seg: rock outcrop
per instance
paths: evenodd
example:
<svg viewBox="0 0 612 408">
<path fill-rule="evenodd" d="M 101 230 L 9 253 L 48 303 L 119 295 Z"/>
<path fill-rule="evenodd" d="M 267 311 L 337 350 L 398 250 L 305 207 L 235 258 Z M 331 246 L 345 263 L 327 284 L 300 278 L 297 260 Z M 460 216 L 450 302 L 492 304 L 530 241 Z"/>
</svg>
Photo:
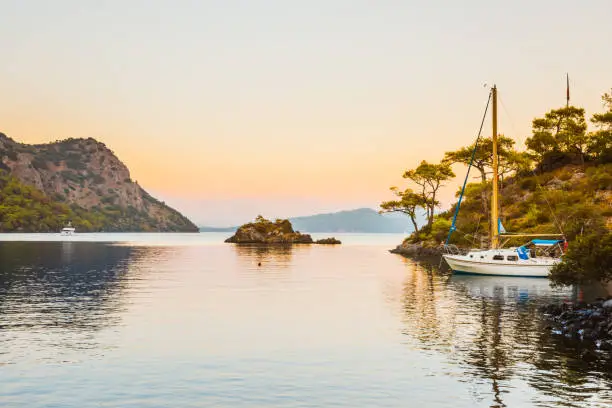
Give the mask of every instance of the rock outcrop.
<svg viewBox="0 0 612 408">
<path fill-rule="evenodd" d="M 412 258 L 427 258 L 432 257 L 441 256 L 443 252 L 441 247 L 427 247 L 419 244 L 415 244 L 404 242 L 395 248 L 390 250 L 389 252 L 401 255 L 405 257 Z"/>
<path fill-rule="evenodd" d="M 332 237 L 330 238 L 321 239 L 316 241 L 315 240 L 315 244 L 332 245 L 342 244 L 340 243 L 342 242 L 334 237 Z"/>
<path fill-rule="evenodd" d="M 330 238 L 325 239 L 314 242 L 312 238 L 309 234 L 303 234 L 298 231 L 294 231 L 291 222 L 285 219 L 278 219 L 273 222 L 262 217 L 258 216 L 254 222 L 243 225 L 238 228 L 234 235 L 224 241 L 227 243 L 246 244 L 285 244 L 311 244 L 318 243 L 323 244 L 340 243 L 340 241 Z"/>
<path fill-rule="evenodd" d="M 53 143 L 30 145 L 18 143 L 0 132 L 0 170 L 16 178 L 23 184 L 34 187 L 53 201 L 79 207 L 87 211 L 104 215 L 103 231 L 198 231 L 196 226 L 177 211 L 152 197 L 131 178 L 129 170 L 108 147 L 92 138 L 82 139 L 67 139 Z"/>
<path fill-rule="evenodd" d="M 612 297 L 607 300 L 600 299 L 592 303 L 566 304 L 552 304 L 544 307 L 540 310 L 547 316 L 550 324 L 548 328 L 553 335 L 560 336 L 572 342 L 582 349 L 581 358 L 586 361 L 593 361 L 605 356 L 600 352 L 607 352 L 606 357 L 612 360 L 612 309 Z"/>
</svg>

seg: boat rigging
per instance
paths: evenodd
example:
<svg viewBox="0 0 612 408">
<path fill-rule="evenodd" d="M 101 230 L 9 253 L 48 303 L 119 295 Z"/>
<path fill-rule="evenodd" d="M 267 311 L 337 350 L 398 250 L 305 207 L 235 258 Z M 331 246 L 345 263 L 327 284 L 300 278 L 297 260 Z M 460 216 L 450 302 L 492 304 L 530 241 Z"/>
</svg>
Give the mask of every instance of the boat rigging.
<svg viewBox="0 0 612 408">
<path fill-rule="evenodd" d="M 493 275 L 546 277 L 554 265 L 560 261 L 560 257 L 566 248 L 566 242 L 563 234 L 514 234 L 506 232 L 503 228 L 499 214 L 499 174 L 497 116 L 497 88 L 494 84 L 490 91 L 489 96 L 470 162 L 448 235 L 445 244 L 446 253 L 443 257 L 454 272 Z M 451 236 L 456 229 L 456 223 L 469 174 L 479 142 L 489 106 L 491 104 L 492 122 L 492 171 L 489 245 L 489 249 L 473 249 L 463 255 L 454 245 L 450 245 Z M 533 239 L 520 247 L 502 248 L 510 239 L 519 237 L 545 237 L 553 239 Z"/>
</svg>

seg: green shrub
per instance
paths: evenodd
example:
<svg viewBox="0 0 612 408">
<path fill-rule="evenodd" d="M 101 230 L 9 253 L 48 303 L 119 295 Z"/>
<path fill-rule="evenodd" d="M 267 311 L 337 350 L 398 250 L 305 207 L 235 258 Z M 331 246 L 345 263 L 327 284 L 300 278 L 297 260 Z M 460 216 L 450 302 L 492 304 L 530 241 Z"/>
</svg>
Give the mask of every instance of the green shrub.
<svg viewBox="0 0 612 408">
<path fill-rule="evenodd" d="M 114 204 L 117 197 L 118 196 L 113 195 L 109 195 L 101 198 L 101 203 L 106 204 Z"/>
<path fill-rule="evenodd" d="M 528 177 L 528 178 L 522 180 L 520 185 L 522 189 L 528 190 L 531 191 L 535 191 L 537 187 L 537 183 L 536 179 L 532 177 Z"/>
<path fill-rule="evenodd" d="M 612 190 L 612 166 L 606 165 L 595 168 L 595 170 L 591 172 L 590 178 L 589 185 L 596 189 L 603 190 Z"/>
<path fill-rule="evenodd" d="M 76 173 L 69 171 L 65 170 L 60 173 L 63 179 L 67 181 L 71 181 L 77 183 L 81 180 L 80 179 L 79 177 Z"/>
<path fill-rule="evenodd" d="M 79 159 L 75 159 L 71 160 L 66 160 L 66 166 L 71 169 L 76 170 L 85 170 L 87 167 L 85 163 L 84 163 Z"/>
<path fill-rule="evenodd" d="M 98 174 L 94 174 L 91 176 L 93 184 L 102 184 L 105 182 L 105 178 L 102 176 Z"/>
<path fill-rule="evenodd" d="M 44 160 L 38 157 L 35 157 L 31 162 L 32 167 L 38 170 L 44 170 L 48 169 L 47 162 Z"/>
<path fill-rule="evenodd" d="M 571 179 L 573 177 L 574 173 L 570 167 L 567 167 L 558 172 L 557 177 L 562 181 L 567 181 Z"/>
<path fill-rule="evenodd" d="M 442 242 L 446 240 L 449 231 L 452 224 L 452 220 L 438 217 L 434 221 L 432 225 L 431 231 L 431 235 L 433 239 L 437 242 Z"/>
<path fill-rule="evenodd" d="M 18 160 L 18 156 L 17 152 L 11 149 L 6 151 L 6 155 L 9 159 L 13 161 L 17 161 Z"/>
<path fill-rule="evenodd" d="M 612 280 L 612 231 L 602 231 L 579 237 L 574 241 L 570 243 L 567 253 L 563 257 L 562 262 L 554 266 L 551 272 L 550 277 L 553 282 L 558 285 L 568 285 L 580 283 L 588 283 L 601 281 L 606 282 Z"/>
</svg>

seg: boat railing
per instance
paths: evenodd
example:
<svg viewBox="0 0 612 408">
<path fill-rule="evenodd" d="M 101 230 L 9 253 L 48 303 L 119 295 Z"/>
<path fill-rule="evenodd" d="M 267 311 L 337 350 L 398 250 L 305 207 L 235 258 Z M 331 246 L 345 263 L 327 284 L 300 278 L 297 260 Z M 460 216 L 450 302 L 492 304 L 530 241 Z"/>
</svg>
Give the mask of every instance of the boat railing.
<svg viewBox="0 0 612 408">
<path fill-rule="evenodd" d="M 453 244 L 446 244 L 444 245 L 443 246 L 443 251 L 445 254 L 452 255 L 463 255 L 467 252 Z"/>
</svg>

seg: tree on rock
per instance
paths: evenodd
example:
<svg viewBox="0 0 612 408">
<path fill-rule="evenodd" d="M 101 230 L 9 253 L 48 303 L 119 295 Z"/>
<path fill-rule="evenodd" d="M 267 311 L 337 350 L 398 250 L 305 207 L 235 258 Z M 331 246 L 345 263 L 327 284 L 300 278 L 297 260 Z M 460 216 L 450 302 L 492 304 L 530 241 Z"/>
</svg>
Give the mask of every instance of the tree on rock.
<svg viewBox="0 0 612 408">
<path fill-rule="evenodd" d="M 396 200 L 386 201 L 380 204 L 381 209 L 380 213 L 395 212 L 399 212 L 409 216 L 414 227 L 415 232 L 418 233 L 419 229 L 416 219 L 418 209 L 425 208 L 427 203 L 421 194 L 415 193 L 412 189 L 408 188 L 401 192 L 397 187 L 391 187 L 391 191 L 399 198 Z"/>
<path fill-rule="evenodd" d="M 433 222 L 435 208 L 440 204 L 437 200 L 437 195 L 439 188 L 443 186 L 443 183 L 456 176 L 448 163 L 431 164 L 426 161 L 422 161 L 420 165 L 415 169 L 406 171 L 403 176 L 403 178 L 409 179 L 420 187 L 420 195 L 425 208 L 428 221 L 427 225 L 430 226 Z"/>
</svg>

